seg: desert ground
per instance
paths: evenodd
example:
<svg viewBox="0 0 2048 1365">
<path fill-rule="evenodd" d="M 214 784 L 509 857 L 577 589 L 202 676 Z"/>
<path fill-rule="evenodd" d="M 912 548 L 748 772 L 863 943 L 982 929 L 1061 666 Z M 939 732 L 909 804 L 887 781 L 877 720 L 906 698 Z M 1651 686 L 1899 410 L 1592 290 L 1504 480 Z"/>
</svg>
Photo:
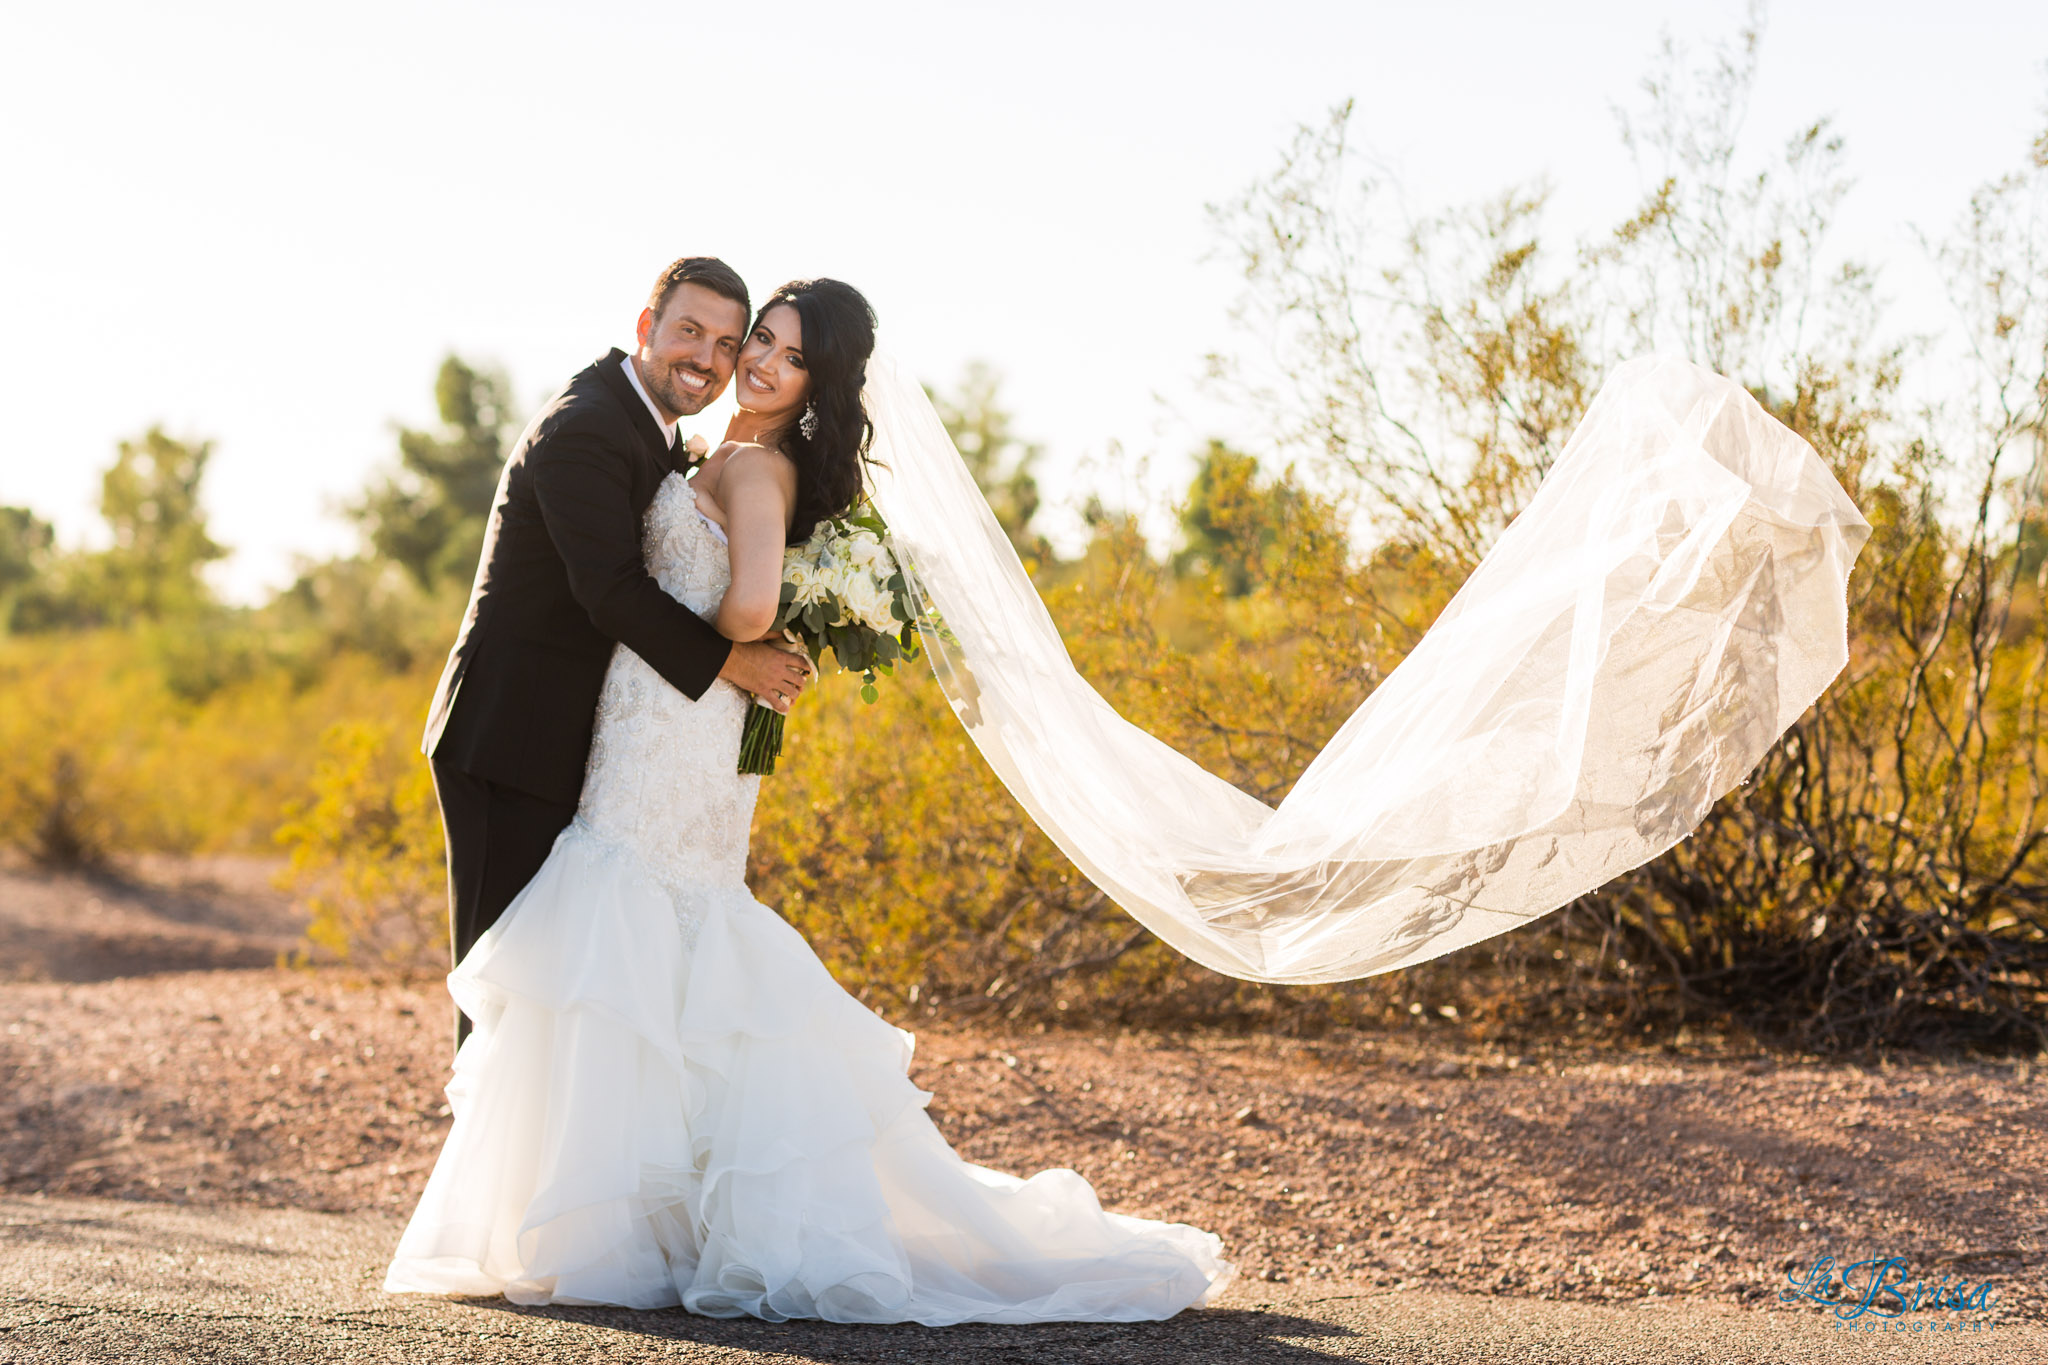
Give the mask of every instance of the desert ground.
<svg viewBox="0 0 2048 1365">
<path fill-rule="evenodd" d="M 151 860 L 90 874 L 0 868 L 0 1360 L 994 1360 L 1071 1361 L 2048 1359 L 2048 1069 L 2030 1060 L 1824 1059 L 1700 1045 L 1683 1051 L 1557 1045 L 1502 1051 L 1445 1022 L 1323 1039 L 1054 1030 L 940 1019 L 896 1019 L 919 1033 L 914 1073 L 941 1128 L 967 1159 L 1018 1172 L 1069 1166 L 1093 1181 L 1108 1207 L 1216 1230 L 1242 1273 L 1220 1304 L 1164 1324 L 930 1329 L 781 1324 L 381 1295 L 381 1268 L 445 1133 L 449 1014 L 441 983 L 278 966 L 297 939 L 298 915 L 261 860 Z M 1905 1257 L 1909 1283 L 1993 1286 L 1987 1311 L 1920 1310 L 1892 1318 L 1784 1297 L 1820 1258 Z"/>
</svg>

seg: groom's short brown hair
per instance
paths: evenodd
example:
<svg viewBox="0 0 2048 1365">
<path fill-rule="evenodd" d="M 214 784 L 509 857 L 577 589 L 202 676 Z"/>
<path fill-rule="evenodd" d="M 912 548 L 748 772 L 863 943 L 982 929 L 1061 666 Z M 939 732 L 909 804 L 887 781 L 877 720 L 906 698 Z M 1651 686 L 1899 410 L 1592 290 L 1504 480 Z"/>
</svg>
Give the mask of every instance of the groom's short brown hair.
<svg viewBox="0 0 2048 1365">
<path fill-rule="evenodd" d="M 747 288 L 738 273 L 717 257 L 681 257 L 664 269 L 658 277 L 649 298 L 648 306 L 658 319 L 670 296 L 678 286 L 687 283 L 698 285 L 739 304 L 744 314 L 751 317 L 751 308 Z"/>
</svg>

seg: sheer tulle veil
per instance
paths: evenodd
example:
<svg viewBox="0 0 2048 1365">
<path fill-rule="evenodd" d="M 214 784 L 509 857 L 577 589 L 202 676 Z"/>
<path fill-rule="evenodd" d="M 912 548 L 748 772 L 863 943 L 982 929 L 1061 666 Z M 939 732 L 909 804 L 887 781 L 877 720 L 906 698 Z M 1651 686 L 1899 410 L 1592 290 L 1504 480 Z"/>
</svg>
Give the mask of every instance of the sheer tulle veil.
<svg viewBox="0 0 2048 1365">
<path fill-rule="evenodd" d="M 1229 976 L 1283 984 L 1349 980 L 1426 960 L 1528 923 L 1664 851 L 1689 834 L 1845 666 L 1847 576 L 1870 528 L 1814 451 L 1734 382 L 1686 361 L 1656 355 L 1622 364 L 1609 376 L 1543 484 L 1416 648 L 1353 713 L 1277 809 L 1241 792 L 1121 717 L 1075 670 L 1055 626 L 919 384 L 880 352 L 869 363 L 864 393 L 875 428 L 873 491 L 909 578 L 936 679 L 986 760 L 1046 834 L 1122 908 L 1183 954 Z"/>
</svg>

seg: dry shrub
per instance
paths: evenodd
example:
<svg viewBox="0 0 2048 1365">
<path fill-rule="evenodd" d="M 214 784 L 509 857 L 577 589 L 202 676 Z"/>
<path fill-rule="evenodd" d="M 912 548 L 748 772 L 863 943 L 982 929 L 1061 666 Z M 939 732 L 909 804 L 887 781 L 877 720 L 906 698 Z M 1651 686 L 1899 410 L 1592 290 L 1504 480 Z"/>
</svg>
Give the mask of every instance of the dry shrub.
<svg viewBox="0 0 2048 1365">
<path fill-rule="evenodd" d="M 9 641 L 0 647 L 0 840 L 50 863 L 72 865 L 97 861 L 108 849 L 131 844 L 145 800 L 141 743 L 168 719 L 166 699 L 152 674 L 132 667 L 114 638 Z"/>
<path fill-rule="evenodd" d="M 444 843 L 431 773 L 409 730 L 378 720 L 337 721 L 322 734 L 308 793 L 289 802 L 276 840 L 290 850 L 289 882 L 305 896 L 312 916 L 307 933 L 313 946 L 333 958 L 362 966 L 413 969 L 445 968 L 449 949 Z"/>
<path fill-rule="evenodd" d="M 232 670 L 232 680 L 192 687 L 199 633 L 166 641 L 174 625 L 127 630 L 19 637 L 0 642 L 0 842 L 52 864 L 80 865 L 132 852 L 274 852 L 281 843 L 291 857 L 287 880 L 309 902 L 311 946 L 323 955 L 387 968 L 446 964 L 444 852 L 430 777 L 414 741 L 433 680 L 423 666 L 395 672 L 375 659 L 347 651 L 324 656 L 312 671 L 299 659 L 255 654 Z"/>
<path fill-rule="evenodd" d="M 1444 992 L 1501 1020 L 1669 1032 L 1703 1021 L 1830 1051 L 1935 1044 L 2031 1051 L 2048 1043 L 2048 879 L 2042 786 L 2044 418 L 2048 410 L 2048 134 L 2017 172 L 1983 188 L 1932 256 L 1950 288 L 1954 323 L 1945 337 L 1887 340 L 1871 268 L 1830 255 L 1827 230 L 1848 183 L 1843 145 L 1823 123 L 1798 132 L 1773 162 L 1746 169 L 1737 141 L 1756 64 L 1753 32 L 1692 72 L 1670 51 L 1626 137 L 1653 190 L 1633 217 L 1560 259 L 1542 240 L 1540 192 L 1521 191 L 1393 233 L 1399 209 L 1349 150 L 1349 108 L 1300 133 L 1281 167 L 1217 214 L 1246 282 L 1240 313 L 1264 370 L 1218 359 L 1215 369 L 1268 418 L 1275 445 L 1364 522 L 1382 564 L 1401 554 L 1421 585 L 1462 576 L 1531 492 L 1602 372 L 1626 355 L 1673 349 L 1735 377 L 1821 453 L 1875 525 L 1850 586 L 1851 661 L 1843 676 L 1687 843 L 1534 927 L 1401 974 L 1421 1005 Z M 1219 734 L 1255 745 L 1261 729 L 1218 711 Z"/>
<path fill-rule="evenodd" d="M 180 685 L 188 671 L 183 651 L 166 647 L 160 628 L 17 637 L 0 641 L 0 842 L 54 861 L 75 863 L 127 851 L 207 852 L 268 850 L 284 801 L 297 792 L 313 765 L 321 733 L 336 715 L 394 717 L 421 709 L 424 683 L 353 655 L 333 658 L 310 680 L 291 667 L 258 664 L 235 680 L 198 692 Z"/>
</svg>

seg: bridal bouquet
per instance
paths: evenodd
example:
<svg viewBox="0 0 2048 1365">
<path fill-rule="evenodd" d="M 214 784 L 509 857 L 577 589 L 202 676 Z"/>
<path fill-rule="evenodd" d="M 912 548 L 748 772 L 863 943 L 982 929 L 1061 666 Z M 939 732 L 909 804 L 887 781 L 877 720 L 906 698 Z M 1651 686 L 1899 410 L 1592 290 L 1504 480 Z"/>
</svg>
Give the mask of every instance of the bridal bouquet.
<svg viewBox="0 0 2048 1365">
<path fill-rule="evenodd" d="M 917 636 L 906 580 L 888 544 L 886 527 L 879 517 L 868 515 L 822 521 L 806 542 L 786 549 L 780 607 L 774 627 L 822 666 L 823 652 L 829 648 L 840 668 L 863 673 L 862 700 L 870 704 L 878 700 L 877 675 L 892 672 L 896 661 L 916 658 Z M 737 770 L 743 774 L 772 775 L 783 745 L 784 716 L 758 697 L 743 730 Z"/>
</svg>

